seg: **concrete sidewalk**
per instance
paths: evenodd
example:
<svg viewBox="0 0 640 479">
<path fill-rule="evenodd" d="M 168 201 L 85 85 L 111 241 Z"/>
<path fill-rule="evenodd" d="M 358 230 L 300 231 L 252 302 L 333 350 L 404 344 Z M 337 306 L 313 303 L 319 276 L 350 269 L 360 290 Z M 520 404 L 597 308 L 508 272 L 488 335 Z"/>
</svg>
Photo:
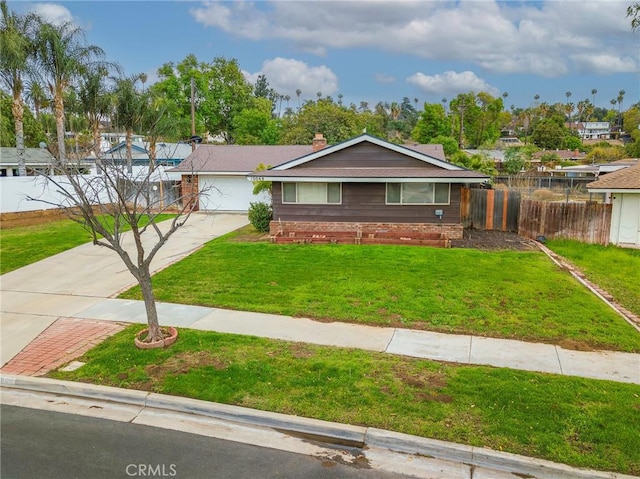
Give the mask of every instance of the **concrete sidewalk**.
<svg viewBox="0 0 640 479">
<path fill-rule="evenodd" d="M 162 325 L 255 336 L 330 346 L 353 348 L 456 363 L 486 365 L 532 371 L 640 384 L 640 354 L 605 351 L 586 352 L 567 350 L 555 345 L 463 335 L 457 335 L 402 329 L 365 326 L 339 322 L 329 323 L 286 316 L 165 303 L 158 303 L 159 320 Z M 76 298 L 65 295 L 39 293 L 4 292 L 2 310 L 13 315 L 16 311 L 51 322 L 60 317 L 123 323 L 147 323 L 143 301 L 118 299 Z"/>
</svg>

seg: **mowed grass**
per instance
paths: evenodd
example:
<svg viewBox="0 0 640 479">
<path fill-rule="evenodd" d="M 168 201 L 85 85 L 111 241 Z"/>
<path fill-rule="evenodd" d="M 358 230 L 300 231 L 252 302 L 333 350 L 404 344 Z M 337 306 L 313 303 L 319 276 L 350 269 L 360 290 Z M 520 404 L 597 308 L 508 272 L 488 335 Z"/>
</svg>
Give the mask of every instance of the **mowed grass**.
<svg viewBox="0 0 640 479">
<path fill-rule="evenodd" d="M 590 280 L 599 285 L 613 296 L 615 301 L 640 317 L 640 249 L 622 248 L 614 246 L 604 246 L 565 240 L 554 240 L 549 242 L 547 246 L 558 254 L 566 258 L 578 267 Z"/>
<path fill-rule="evenodd" d="M 505 251 L 491 252 L 467 249 L 444 249 L 402 246 L 308 245 L 276 245 L 267 243 L 234 241 L 234 235 L 212 241 L 191 256 L 155 275 L 153 280 L 156 296 L 160 301 L 342 321 L 381 326 L 390 326 L 554 343 L 576 348 L 640 351 L 640 334 L 568 274 L 560 270 L 542 253 Z M 141 299 L 139 287 L 120 295 L 124 298 Z"/>
<path fill-rule="evenodd" d="M 91 234 L 78 223 L 65 219 L 34 225 L 5 229 L 0 229 L 0 274 L 6 273 L 75 247 L 92 240 Z M 175 215 L 158 215 L 158 222 L 171 218 Z"/>
<path fill-rule="evenodd" d="M 81 360 L 88 363 L 74 372 L 49 374 L 56 378 L 151 391 L 338 422 L 379 428 L 541 458 L 580 467 L 608 470 L 629 474 L 640 474 L 640 387 L 635 385 L 487 367 L 454 365 L 357 350 L 324 347 L 244 336 L 181 329 L 178 341 L 170 349 L 141 351 L 132 346 L 133 336 L 142 326 L 130 326 L 87 353 Z"/>
</svg>

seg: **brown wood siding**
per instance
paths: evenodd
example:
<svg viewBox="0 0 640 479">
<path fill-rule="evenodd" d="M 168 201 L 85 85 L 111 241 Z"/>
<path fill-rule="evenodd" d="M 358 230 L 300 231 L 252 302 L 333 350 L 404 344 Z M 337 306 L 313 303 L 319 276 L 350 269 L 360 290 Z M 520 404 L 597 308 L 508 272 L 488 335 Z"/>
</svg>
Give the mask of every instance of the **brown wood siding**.
<svg viewBox="0 0 640 479">
<path fill-rule="evenodd" d="M 450 205 L 385 205 L 386 183 L 342 183 L 342 205 L 316 205 L 282 204 L 281 182 L 273 182 L 273 198 L 274 220 L 289 221 L 311 221 L 378 222 L 415 223 L 440 223 L 439 218 L 435 216 L 435 210 L 439 209 L 444 211 L 442 223 L 461 223 L 460 210 L 461 184 L 451 184 Z"/>
<path fill-rule="evenodd" d="M 427 171 L 435 169 L 440 170 L 440 167 L 434 166 L 417 159 L 409 157 L 376 145 L 365 143 L 367 144 L 359 144 L 303 164 L 299 165 L 294 169 L 317 168 L 347 168 L 351 167 L 368 168 L 423 168 Z"/>
</svg>

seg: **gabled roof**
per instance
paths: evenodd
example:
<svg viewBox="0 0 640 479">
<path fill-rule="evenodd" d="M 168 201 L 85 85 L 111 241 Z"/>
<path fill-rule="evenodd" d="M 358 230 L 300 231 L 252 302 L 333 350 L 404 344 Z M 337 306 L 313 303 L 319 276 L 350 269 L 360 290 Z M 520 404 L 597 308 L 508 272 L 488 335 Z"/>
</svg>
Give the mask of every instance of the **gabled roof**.
<svg viewBox="0 0 640 479">
<path fill-rule="evenodd" d="M 25 148 L 24 158 L 26 166 L 43 165 L 48 165 L 55 159 L 47 149 L 39 148 Z M 17 148 L 13 147 L 0 147 L 0 163 L 4 166 L 13 166 L 18 164 L 18 157 Z"/>
<path fill-rule="evenodd" d="M 416 145 L 412 148 L 392 143 L 367 134 L 364 134 L 338 144 L 326 147 L 322 149 L 291 161 L 278 165 L 270 170 L 286 170 L 345 149 L 361 143 L 368 142 L 399 153 L 448 170 L 464 170 L 464 168 L 448 162 L 441 158 L 422 152 L 417 149 L 420 145 Z"/>
<path fill-rule="evenodd" d="M 596 192 L 636 192 L 640 193 L 640 164 L 602 175 L 597 181 L 589 183 L 586 185 L 589 191 Z"/>
<path fill-rule="evenodd" d="M 479 183 L 489 180 L 488 176 L 445 161 L 441 145 L 420 145 L 428 148 L 417 149 L 418 145 L 408 147 L 395 144 L 367 134 L 363 134 L 347 141 L 313 152 L 271 168 L 267 171 L 250 174 L 249 178 L 263 177 L 273 181 L 289 181 L 294 178 L 299 181 L 312 182 L 385 182 L 391 179 L 396 182 L 422 182 L 426 180 L 436 182 L 464 182 Z M 406 157 L 418 160 L 418 166 L 348 166 L 313 166 L 313 161 L 364 143 L 369 143 L 394 152 Z M 424 162 L 424 167 L 419 167 L 419 162 Z M 422 152 L 424 151 L 434 152 L 433 155 Z M 302 169 L 298 167 L 305 165 Z"/>
</svg>

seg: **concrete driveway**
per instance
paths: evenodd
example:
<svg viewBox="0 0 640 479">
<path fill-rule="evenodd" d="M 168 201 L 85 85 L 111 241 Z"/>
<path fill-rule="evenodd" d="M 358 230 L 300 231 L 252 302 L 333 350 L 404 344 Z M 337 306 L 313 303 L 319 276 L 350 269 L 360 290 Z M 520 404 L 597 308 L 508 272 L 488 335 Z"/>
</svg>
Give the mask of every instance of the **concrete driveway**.
<svg viewBox="0 0 640 479">
<path fill-rule="evenodd" d="M 118 255 L 109 249 L 88 243 L 0 276 L 0 306 L 2 313 L 0 320 L 1 341 L 0 360 L 2 366 L 59 317 L 72 315 L 104 300 L 113 297 L 137 283 Z M 172 236 L 155 257 L 151 268 L 154 273 L 184 258 L 212 239 L 228 233 L 249 223 L 245 214 L 216 214 L 194 213 L 185 225 Z M 123 242 L 128 251 L 134 251 L 132 235 L 128 234 Z M 150 230 L 145 235 L 145 245 L 155 243 L 154 232 Z"/>
</svg>

